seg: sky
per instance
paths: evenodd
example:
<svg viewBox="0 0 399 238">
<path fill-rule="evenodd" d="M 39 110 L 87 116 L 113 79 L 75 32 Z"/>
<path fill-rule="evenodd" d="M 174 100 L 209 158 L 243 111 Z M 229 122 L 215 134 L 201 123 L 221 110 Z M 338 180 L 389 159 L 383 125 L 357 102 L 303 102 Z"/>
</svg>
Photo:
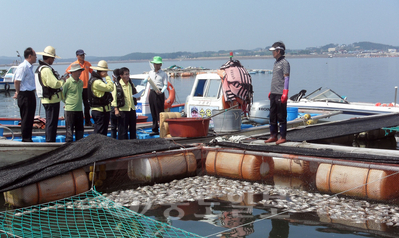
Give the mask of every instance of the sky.
<svg viewBox="0 0 399 238">
<path fill-rule="evenodd" d="M 69 1 L 55 0 L 48 1 L 40 0 L 0 0 L 2 8 L 3 33 L 0 42 L 0 56 L 15 57 L 17 49 L 22 55 L 26 47 L 31 47 L 37 52 L 43 51 L 46 46 L 52 45 L 61 58 L 75 58 L 76 49 L 84 49 L 88 56 L 121 56 L 135 52 L 167 53 L 181 51 L 195 52 L 263 48 L 271 45 L 277 41 L 283 41 L 288 49 L 302 49 L 323 46 L 330 43 L 339 44 L 348 44 L 363 41 L 399 46 L 398 14 L 399 0 L 293 0 L 289 1 L 265 0 L 152 0 L 119 0 L 107 1 L 99 0 Z"/>
</svg>

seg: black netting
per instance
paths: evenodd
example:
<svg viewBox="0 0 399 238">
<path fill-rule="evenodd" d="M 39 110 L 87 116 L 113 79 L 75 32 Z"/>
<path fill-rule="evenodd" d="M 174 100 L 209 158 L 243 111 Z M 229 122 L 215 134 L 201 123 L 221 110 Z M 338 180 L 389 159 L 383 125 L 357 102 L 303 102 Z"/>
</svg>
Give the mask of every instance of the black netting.
<svg viewBox="0 0 399 238">
<path fill-rule="evenodd" d="M 2 192 L 14 189 L 68 172 L 83 167 L 87 165 L 91 165 L 95 162 L 119 157 L 147 153 L 154 151 L 162 151 L 176 149 L 182 147 L 164 139 L 128 140 L 117 140 L 98 134 L 93 134 L 78 141 L 66 144 L 55 150 L 30 159 L 9 165 L 1 168 L 0 173 L 0 192 Z"/>
</svg>

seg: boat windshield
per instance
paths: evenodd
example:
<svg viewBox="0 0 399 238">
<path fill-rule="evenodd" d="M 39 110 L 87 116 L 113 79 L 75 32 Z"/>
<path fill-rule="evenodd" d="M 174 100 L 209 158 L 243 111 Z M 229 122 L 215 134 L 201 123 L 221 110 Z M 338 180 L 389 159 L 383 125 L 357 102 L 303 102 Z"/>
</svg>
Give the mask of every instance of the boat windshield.
<svg viewBox="0 0 399 238">
<path fill-rule="evenodd" d="M 210 97 L 219 98 L 220 96 L 220 80 L 208 79 L 199 79 L 194 93 L 194 97 Z"/>
<path fill-rule="evenodd" d="M 330 102 L 345 103 L 349 103 L 346 99 L 346 97 L 343 97 L 337 94 L 337 93 L 330 89 L 328 89 L 318 94 L 316 94 L 312 93 L 312 94 L 307 96 L 306 98 L 309 100 L 314 101 L 323 101 Z M 315 95 L 312 97 L 308 97 L 312 95 Z"/>
<path fill-rule="evenodd" d="M 214 97 L 219 98 L 219 93 L 220 89 L 219 91 L 221 81 L 219 80 L 209 80 L 209 84 L 207 96 L 210 97 Z"/>
<path fill-rule="evenodd" d="M 10 67 L 7 73 L 8 74 L 14 74 L 14 73 L 16 69 L 15 67 L 11 67 L 11 69 Z"/>
<path fill-rule="evenodd" d="M 131 78 L 131 82 L 136 86 L 141 85 L 143 80 L 144 79 L 135 79 Z"/>
</svg>

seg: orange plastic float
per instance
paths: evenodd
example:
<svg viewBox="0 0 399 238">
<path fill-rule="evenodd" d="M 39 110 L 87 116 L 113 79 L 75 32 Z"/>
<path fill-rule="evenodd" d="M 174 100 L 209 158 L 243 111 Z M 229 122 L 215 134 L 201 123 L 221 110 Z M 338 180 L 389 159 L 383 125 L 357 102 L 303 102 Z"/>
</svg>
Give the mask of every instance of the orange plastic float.
<svg viewBox="0 0 399 238">
<path fill-rule="evenodd" d="M 128 161 L 128 176 L 130 180 L 139 182 L 143 182 L 164 181 L 174 179 L 181 177 L 186 177 L 194 175 L 197 168 L 197 165 L 195 156 L 191 151 L 186 153 L 182 153 L 167 155 L 161 155 L 157 157 L 148 158 L 140 159 L 135 159 Z"/>
<path fill-rule="evenodd" d="M 241 153 L 220 152 L 216 151 L 211 151 L 207 154 L 205 165 L 207 174 L 221 176 L 229 178 L 246 180 L 255 181 L 265 180 L 271 178 L 273 173 L 273 169 L 274 165 L 271 157 L 250 155 Z"/>
<path fill-rule="evenodd" d="M 398 190 L 399 192 L 399 174 L 395 174 L 395 172 L 375 169 L 361 168 L 348 166 L 325 164 L 323 163 L 319 165 L 316 176 L 316 186 L 319 191 L 329 193 L 343 193 L 341 194 L 357 197 L 378 200 L 388 200 L 399 197 Z"/>
<path fill-rule="evenodd" d="M 28 185 L 24 187 L 5 192 L 4 197 L 6 202 L 14 206 L 21 207 L 44 203 L 61 199 L 75 195 L 89 190 L 89 183 L 87 175 L 83 169 L 79 169 L 48 179 L 44 180 L 40 182 Z"/>
<path fill-rule="evenodd" d="M 307 191 L 313 186 L 310 185 L 314 185 L 314 177 L 312 178 L 297 177 L 293 176 L 289 176 L 279 175 L 275 174 L 273 177 L 273 181 L 275 186 L 278 186 L 287 188 L 296 189 L 300 190 Z"/>
<path fill-rule="evenodd" d="M 285 175 L 287 175 L 292 176 L 290 175 L 299 176 L 308 176 L 313 175 L 317 172 L 318 163 L 314 162 L 312 162 L 296 159 L 287 159 L 283 158 L 273 157 L 274 167 L 274 174 Z"/>
</svg>

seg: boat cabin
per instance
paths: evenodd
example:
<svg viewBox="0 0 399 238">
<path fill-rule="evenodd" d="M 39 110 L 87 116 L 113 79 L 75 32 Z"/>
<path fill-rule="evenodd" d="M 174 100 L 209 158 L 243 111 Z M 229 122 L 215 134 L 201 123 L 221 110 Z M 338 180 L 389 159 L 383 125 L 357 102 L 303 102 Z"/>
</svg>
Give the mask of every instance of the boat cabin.
<svg viewBox="0 0 399 238">
<path fill-rule="evenodd" d="M 4 76 L 4 82 L 13 83 L 13 80 L 14 74 L 17 68 L 17 66 L 11 66 L 7 71 L 5 75 Z"/>
<path fill-rule="evenodd" d="M 214 109 L 219 110 L 223 108 L 222 99 L 223 95 L 222 88 L 222 83 L 221 79 L 219 75 L 215 73 L 207 73 L 203 74 L 199 74 L 197 75 L 192 88 L 191 93 L 187 96 L 184 110 L 188 117 L 207 117 L 211 116 Z"/>
</svg>

